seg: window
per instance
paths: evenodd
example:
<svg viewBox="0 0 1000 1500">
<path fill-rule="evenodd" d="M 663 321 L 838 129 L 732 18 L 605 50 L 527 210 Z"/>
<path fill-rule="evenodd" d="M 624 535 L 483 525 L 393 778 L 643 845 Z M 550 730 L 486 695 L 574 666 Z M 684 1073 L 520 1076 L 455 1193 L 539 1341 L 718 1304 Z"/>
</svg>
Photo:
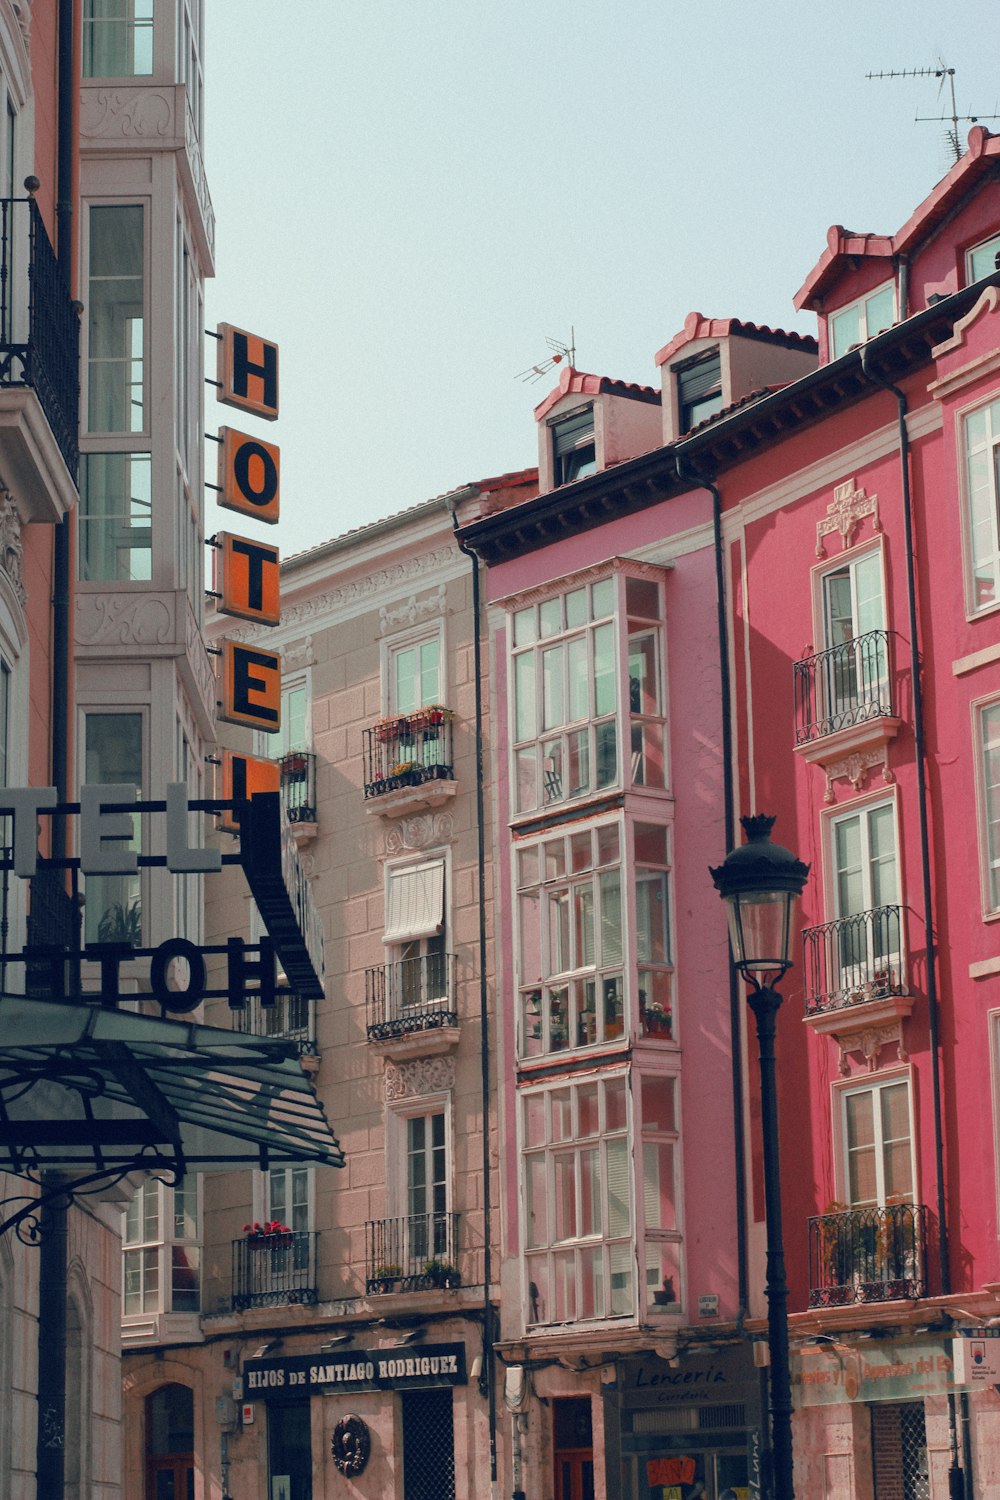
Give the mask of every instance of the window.
<svg viewBox="0 0 1000 1500">
<path fill-rule="evenodd" d="M 971 284 L 997 270 L 1000 263 L 1000 235 L 996 235 L 967 252 L 966 259 L 967 282 Z"/>
<path fill-rule="evenodd" d="M 681 435 L 688 432 L 705 419 L 721 410 L 723 405 L 720 350 L 717 348 L 676 367 L 678 414 L 678 430 Z"/>
<path fill-rule="evenodd" d="M 411 1262 L 450 1258 L 448 1162 L 446 1144 L 446 1122 L 444 1108 L 424 1114 L 410 1115 L 406 1121 L 406 1195 L 408 1242 L 408 1257 Z"/>
<path fill-rule="evenodd" d="M 1000 400 L 968 414 L 964 420 L 965 469 L 969 562 L 971 573 L 970 605 L 973 612 L 993 606 L 997 602 L 1000 583 L 1000 535 L 998 531 L 998 504 L 1000 497 Z"/>
<path fill-rule="evenodd" d="M 142 715 L 136 712 L 104 713 L 87 713 L 85 720 L 85 782 L 89 784 L 128 783 L 142 788 Z M 90 875 L 85 881 L 85 937 L 87 942 L 126 942 L 138 947 L 142 940 L 140 873 L 136 872 L 117 875 Z M 130 847 L 138 850 L 140 814 L 133 817 L 134 832 Z"/>
<path fill-rule="evenodd" d="M 390 646 L 387 664 L 387 707 L 390 714 L 410 714 L 423 707 L 442 704 L 443 695 L 441 677 L 441 637 L 436 632 L 421 639 Z"/>
<path fill-rule="evenodd" d="M 83 21 L 83 74 L 84 78 L 148 76 L 153 72 L 153 0 L 84 0 Z"/>
<path fill-rule="evenodd" d="M 595 409 L 591 406 L 579 410 L 551 424 L 554 486 L 558 486 L 573 482 L 596 472 Z"/>
<path fill-rule="evenodd" d="M 852 1208 L 883 1207 L 890 1203 L 912 1202 L 914 1180 L 911 1139 L 909 1082 L 896 1077 L 858 1088 L 844 1090 L 842 1094 L 845 1198 Z"/>
<path fill-rule="evenodd" d="M 838 946 L 842 988 L 849 990 L 874 981 L 880 970 L 895 970 L 895 980 L 901 963 L 896 912 L 899 902 L 894 804 L 887 802 L 834 818 L 831 823 L 831 848 L 834 882 L 835 917 L 838 925 Z"/>
<path fill-rule="evenodd" d="M 869 719 L 888 706 L 888 660 L 880 550 L 873 549 L 822 574 L 822 624 L 824 651 L 818 664 L 820 680 L 817 685 L 823 721 L 832 731 Z"/>
<path fill-rule="evenodd" d="M 283 1257 L 281 1264 L 273 1267 L 283 1277 L 290 1271 L 307 1273 L 310 1265 L 310 1241 L 308 1232 L 312 1230 L 313 1211 L 312 1168 L 302 1165 L 271 1168 L 266 1177 L 266 1196 L 265 1218 L 270 1221 L 277 1221 L 292 1231 L 294 1237 L 290 1248 L 284 1247 L 272 1252 L 272 1261 L 277 1256 Z"/>
<path fill-rule="evenodd" d="M 143 209 L 142 204 L 92 205 L 89 213 L 88 391 L 88 431 L 103 433 L 133 433 L 145 430 L 143 373 L 144 339 L 144 282 Z"/>
<path fill-rule="evenodd" d="M 198 1313 L 200 1306 L 200 1257 L 197 1177 L 191 1176 L 173 1189 L 153 1179 L 145 1180 L 124 1212 L 123 1247 L 123 1312 L 126 1317 L 159 1312 Z"/>
<path fill-rule="evenodd" d="M 837 359 L 851 348 L 869 339 L 891 327 L 895 319 L 895 289 L 892 282 L 888 282 L 876 291 L 832 315 L 828 320 L 830 359 Z"/>
<path fill-rule="evenodd" d="M 123 453 L 82 454 L 79 527 L 80 579 L 85 582 L 150 581 L 152 569 L 152 519 L 150 454 L 146 453 Z"/>
<path fill-rule="evenodd" d="M 1000 703 L 994 703 L 979 709 L 981 828 L 985 833 L 983 854 L 985 858 L 984 895 L 986 910 L 992 912 L 1000 910 Z"/>
<path fill-rule="evenodd" d="M 632 1223 L 626 1079 L 620 1077 L 586 1082 L 564 1088 L 526 1091 L 521 1098 L 521 1115 L 525 1209 L 523 1245 L 527 1279 L 527 1317 L 530 1324 L 560 1323 L 634 1315 Z"/>
<path fill-rule="evenodd" d="M 277 742 L 276 754 L 280 757 L 293 750 L 306 750 L 309 744 L 308 725 L 308 715 L 309 703 L 307 682 L 301 679 L 282 682 L 281 697 L 281 724 L 278 736 L 267 736 L 269 746 Z"/>
<path fill-rule="evenodd" d="M 418 1012 L 440 1011 L 449 1005 L 445 929 L 445 859 L 440 857 L 413 864 L 386 867 L 386 917 L 383 938 L 387 951 L 387 999 L 389 1020 L 399 1020 Z"/>
<path fill-rule="evenodd" d="M 646 1305 L 651 1310 L 678 1312 L 682 1301 L 680 1270 L 679 1171 L 678 1107 L 679 1080 L 672 1076 L 641 1075 L 642 1142 L 641 1151 L 645 1253 Z"/>
</svg>

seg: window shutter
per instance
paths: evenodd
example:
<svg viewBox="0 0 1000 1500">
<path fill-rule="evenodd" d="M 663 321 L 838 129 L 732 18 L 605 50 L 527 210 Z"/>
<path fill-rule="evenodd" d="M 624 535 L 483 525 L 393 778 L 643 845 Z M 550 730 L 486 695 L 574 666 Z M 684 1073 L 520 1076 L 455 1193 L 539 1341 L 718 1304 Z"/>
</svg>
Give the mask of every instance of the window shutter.
<svg viewBox="0 0 1000 1500">
<path fill-rule="evenodd" d="M 717 351 L 677 370 L 677 385 L 679 401 L 685 406 L 695 403 L 719 385 L 721 380 L 721 357 Z"/>
<path fill-rule="evenodd" d="M 431 936 L 442 931 L 444 914 L 444 859 L 438 859 L 419 866 L 389 872 L 386 905 L 386 923 L 382 941 L 386 944 L 397 944 Z"/>
</svg>

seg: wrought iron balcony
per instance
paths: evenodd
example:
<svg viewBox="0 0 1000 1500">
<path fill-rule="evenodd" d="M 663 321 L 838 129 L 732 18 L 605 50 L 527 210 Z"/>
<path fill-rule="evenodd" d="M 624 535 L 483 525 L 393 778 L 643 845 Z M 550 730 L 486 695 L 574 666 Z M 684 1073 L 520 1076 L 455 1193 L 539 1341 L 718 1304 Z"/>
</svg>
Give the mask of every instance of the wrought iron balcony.
<svg viewBox="0 0 1000 1500">
<path fill-rule="evenodd" d="M 458 1214 L 450 1213 L 428 1213 L 409 1217 L 369 1221 L 366 1226 L 366 1295 L 418 1291 L 439 1287 L 458 1287 L 461 1282 L 458 1266 Z"/>
<path fill-rule="evenodd" d="M 365 730 L 364 769 L 364 794 L 366 800 L 436 781 L 451 781 L 454 776 L 453 745 L 453 714 L 441 705 L 432 705 L 408 714 L 384 720 Z"/>
<path fill-rule="evenodd" d="M 927 1295 L 926 1272 L 926 1208 L 920 1204 L 900 1203 L 881 1208 L 873 1206 L 824 1214 L 809 1220 L 810 1307 L 831 1307 L 857 1303 L 919 1298 Z"/>
<path fill-rule="evenodd" d="M 279 758 L 281 800 L 284 812 L 289 824 L 313 823 L 317 822 L 316 773 L 316 755 L 305 751 L 291 751 Z"/>
<path fill-rule="evenodd" d="M 28 387 L 34 390 L 70 476 L 76 483 L 78 472 L 80 318 L 51 245 L 39 210 L 33 198 L 0 198 L 0 387 Z"/>
<path fill-rule="evenodd" d="M 316 1265 L 317 1233 L 312 1231 L 290 1231 L 259 1234 L 249 1233 L 232 1243 L 232 1309 L 237 1312 L 250 1308 L 297 1304 L 315 1304 L 318 1299 Z"/>
<path fill-rule="evenodd" d="M 795 663 L 793 669 L 796 745 L 803 745 L 838 731 L 896 715 L 891 655 L 891 632 L 877 629 Z"/>
<path fill-rule="evenodd" d="M 289 1040 L 297 1043 L 300 1054 L 316 1055 L 318 1047 L 312 1035 L 312 1008 L 315 1002 L 296 994 L 279 994 L 273 1007 L 262 1006 L 258 995 L 247 998 L 244 1008 L 230 1011 L 232 1029 L 248 1034 Z"/>
<path fill-rule="evenodd" d="M 883 906 L 804 930 L 803 935 L 807 1019 L 827 1012 L 908 993 L 902 970 L 901 916 L 899 906 Z"/>
<path fill-rule="evenodd" d="M 384 1041 L 416 1032 L 457 1025 L 454 991 L 454 954 L 427 954 L 370 968 L 366 972 L 367 1035 L 370 1041 Z"/>
</svg>

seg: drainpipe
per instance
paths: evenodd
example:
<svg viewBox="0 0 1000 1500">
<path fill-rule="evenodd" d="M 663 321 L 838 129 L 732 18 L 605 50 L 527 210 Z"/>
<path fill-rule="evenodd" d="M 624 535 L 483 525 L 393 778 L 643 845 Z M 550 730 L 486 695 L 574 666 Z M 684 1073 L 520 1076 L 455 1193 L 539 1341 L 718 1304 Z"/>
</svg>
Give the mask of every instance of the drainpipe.
<svg viewBox="0 0 1000 1500">
<path fill-rule="evenodd" d="M 490 1065 L 485 896 L 485 797 L 482 683 L 480 561 L 475 552 L 458 537 L 457 500 L 450 499 L 448 503 L 458 548 L 471 562 L 475 696 L 475 726 L 479 919 L 478 946 L 481 1044 L 480 1049 L 481 1079 L 484 1246 L 483 1331 L 483 1355 L 480 1391 L 487 1399 L 491 1486 L 494 1494 L 497 1481 L 497 1419 L 494 1346 L 494 1312 L 490 1295 L 492 1272 L 491 1240 L 492 1211 L 490 1181 Z"/>
<path fill-rule="evenodd" d="M 706 490 L 711 494 L 713 503 L 713 536 L 716 584 L 716 612 L 721 698 L 725 852 L 735 847 L 735 798 L 733 782 L 733 754 L 731 721 L 732 695 L 727 636 L 725 574 L 721 519 L 722 504 L 720 491 L 714 482 L 684 471 L 683 455 L 676 448 L 673 453 L 676 473 L 681 483 Z M 728 964 L 730 1020 L 732 1043 L 731 1053 L 736 1191 L 739 1321 L 741 1326 L 748 1306 L 747 1194 L 745 1172 L 745 1131 L 741 1036 L 742 1032 L 742 1007 L 735 965 Z"/>
<path fill-rule="evenodd" d="M 922 897 L 924 907 L 927 962 L 926 984 L 932 1075 L 932 1100 L 938 1224 L 938 1259 L 941 1294 L 947 1296 L 951 1292 L 945 1184 L 941 1086 L 939 1004 L 936 971 L 927 787 L 927 764 L 921 671 L 918 635 L 913 537 L 913 508 L 910 478 L 910 446 L 906 422 L 908 405 L 905 393 L 870 365 L 870 345 L 863 345 L 860 352 L 861 369 L 866 377 L 895 397 L 897 404 L 900 473 L 902 486 L 908 621 L 913 704 Z M 949 1495 L 956 1500 L 964 1495 L 964 1482 L 958 1462 L 958 1435 L 954 1394 L 949 1396 L 949 1425 L 952 1463 L 949 1473 Z"/>
</svg>

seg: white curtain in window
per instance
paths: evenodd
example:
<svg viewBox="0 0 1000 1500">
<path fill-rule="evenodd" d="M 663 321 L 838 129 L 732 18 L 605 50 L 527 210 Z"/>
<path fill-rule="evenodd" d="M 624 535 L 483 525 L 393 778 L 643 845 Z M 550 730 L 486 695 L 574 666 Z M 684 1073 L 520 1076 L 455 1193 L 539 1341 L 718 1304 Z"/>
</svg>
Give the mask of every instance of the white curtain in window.
<svg viewBox="0 0 1000 1500">
<path fill-rule="evenodd" d="M 388 871 L 386 902 L 386 920 L 383 942 L 389 945 L 431 936 L 442 931 L 444 914 L 444 859 L 438 859 L 419 865 Z"/>
</svg>

